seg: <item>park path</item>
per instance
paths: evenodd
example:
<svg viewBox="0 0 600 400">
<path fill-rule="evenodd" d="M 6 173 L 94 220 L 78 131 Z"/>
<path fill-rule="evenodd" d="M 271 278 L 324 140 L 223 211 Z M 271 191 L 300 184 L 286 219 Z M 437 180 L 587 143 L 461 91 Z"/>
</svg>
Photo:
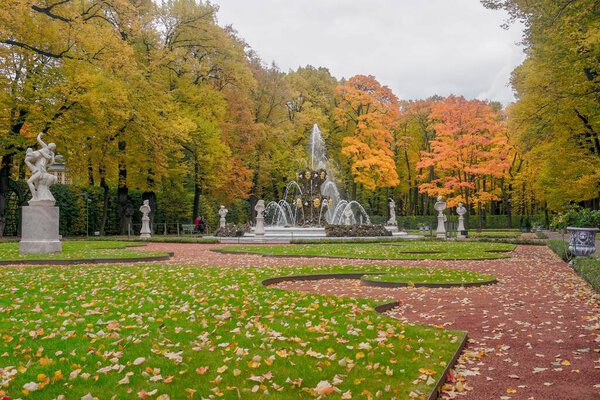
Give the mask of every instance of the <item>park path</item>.
<svg viewBox="0 0 600 400">
<path fill-rule="evenodd" d="M 402 305 L 388 312 L 390 316 L 410 322 L 421 323 L 468 331 L 470 340 L 452 376 L 460 384 L 447 386 L 446 398 L 458 398 L 468 400 L 507 399 L 582 400 L 600 399 L 600 297 L 560 259 L 544 246 L 518 246 L 509 259 L 478 261 L 389 260 L 381 261 L 323 259 L 313 258 L 277 258 L 248 255 L 219 254 L 210 251 L 211 245 L 149 244 L 149 250 L 170 250 L 175 252 L 174 263 L 205 265 L 256 266 L 269 265 L 315 265 L 332 264 L 355 265 L 393 265 L 439 267 L 472 270 L 495 275 L 500 283 L 495 285 L 470 288 L 437 289 L 423 288 L 381 288 L 360 286 L 359 282 L 353 280 L 289 282 L 281 283 L 278 287 L 317 293 L 381 299 L 397 299 Z"/>
</svg>

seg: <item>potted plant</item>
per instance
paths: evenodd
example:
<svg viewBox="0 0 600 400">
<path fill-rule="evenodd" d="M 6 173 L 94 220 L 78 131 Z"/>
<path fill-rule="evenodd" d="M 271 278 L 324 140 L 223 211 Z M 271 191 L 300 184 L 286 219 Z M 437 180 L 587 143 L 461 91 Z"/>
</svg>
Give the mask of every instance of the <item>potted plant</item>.
<svg viewBox="0 0 600 400">
<path fill-rule="evenodd" d="M 565 228 L 570 233 L 569 250 L 574 256 L 589 256 L 595 253 L 595 246 L 596 234 L 599 230 L 600 226 L 600 211 L 593 210 L 586 208 L 582 208 L 578 206 L 571 206 L 565 212 L 558 215 L 555 219 L 553 225 L 558 228 Z"/>
</svg>

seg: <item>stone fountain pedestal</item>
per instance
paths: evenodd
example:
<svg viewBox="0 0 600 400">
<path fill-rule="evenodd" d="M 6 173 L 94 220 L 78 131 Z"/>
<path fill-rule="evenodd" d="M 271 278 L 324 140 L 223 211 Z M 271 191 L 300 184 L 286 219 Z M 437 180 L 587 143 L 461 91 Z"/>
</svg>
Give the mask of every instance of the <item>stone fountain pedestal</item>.
<svg viewBox="0 0 600 400">
<path fill-rule="evenodd" d="M 42 254 L 53 253 L 62 251 L 62 244 L 60 240 L 59 229 L 59 207 L 53 206 L 54 202 L 50 204 L 43 202 L 39 202 L 32 205 L 22 207 L 22 237 L 19 243 L 19 252 L 22 254 Z"/>
</svg>

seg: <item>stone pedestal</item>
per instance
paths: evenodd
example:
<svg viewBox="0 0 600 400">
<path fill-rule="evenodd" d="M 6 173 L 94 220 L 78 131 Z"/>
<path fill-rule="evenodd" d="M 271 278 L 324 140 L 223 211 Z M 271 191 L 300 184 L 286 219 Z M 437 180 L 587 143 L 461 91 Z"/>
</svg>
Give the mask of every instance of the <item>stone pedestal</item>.
<svg viewBox="0 0 600 400">
<path fill-rule="evenodd" d="M 150 224 L 149 226 L 150 219 L 147 215 L 142 218 L 142 226 L 140 232 L 140 238 L 143 239 L 150 239 L 151 237 L 151 233 Z"/>
<path fill-rule="evenodd" d="M 264 218 L 262 217 L 257 217 L 256 220 L 255 235 L 258 236 L 264 236 L 265 234 Z"/>
<path fill-rule="evenodd" d="M 42 254 L 53 253 L 62 251 L 62 245 L 59 235 L 59 207 L 51 206 L 37 206 L 26 206 L 22 207 L 22 237 L 19 243 L 19 250 L 21 254 Z"/>
<path fill-rule="evenodd" d="M 446 219 L 445 215 L 441 214 L 442 215 L 438 215 L 438 222 L 436 232 L 436 237 L 439 238 L 444 239 L 446 238 L 446 234 L 445 223 Z"/>
<path fill-rule="evenodd" d="M 467 236 L 467 231 L 465 228 L 464 223 L 464 219 L 463 215 L 459 215 L 459 218 L 457 230 L 457 238 L 460 239 L 465 239 Z"/>
</svg>

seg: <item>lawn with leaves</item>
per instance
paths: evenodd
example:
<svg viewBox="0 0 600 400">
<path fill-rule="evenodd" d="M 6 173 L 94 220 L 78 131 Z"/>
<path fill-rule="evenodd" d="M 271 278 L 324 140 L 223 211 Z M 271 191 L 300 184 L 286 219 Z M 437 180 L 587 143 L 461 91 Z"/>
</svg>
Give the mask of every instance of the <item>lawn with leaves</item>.
<svg viewBox="0 0 600 400">
<path fill-rule="evenodd" d="M 489 259 L 510 257 L 509 252 L 514 250 L 515 245 L 503 243 L 469 242 L 434 241 L 407 241 L 399 243 L 369 243 L 357 245 L 349 243 L 339 244 L 317 244 L 266 246 L 230 246 L 223 248 L 215 249 L 215 251 L 249 253 L 279 256 L 299 256 L 349 258 L 380 259 L 438 259 L 443 260 L 470 259 Z"/>
<path fill-rule="evenodd" d="M 259 281 L 269 277 L 315 273 L 374 272 L 372 267 L 334 267 L 204 268 L 170 265 L 17 267 L 0 270 L 4 290 L 0 292 L 0 394 L 18 398 L 53 399 L 60 395 L 73 399 L 98 397 L 179 399 L 236 398 L 310 399 L 330 395 L 335 398 L 426 398 L 463 338 L 463 333 L 418 325 L 406 325 L 373 311 L 374 301 L 317 295 L 264 287 Z M 377 272 L 398 273 L 399 267 L 378 267 Z"/>
<path fill-rule="evenodd" d="M 413 284 L 425 283 L 428 284 L 451 284 L 460 285 L 478 283 L 486 283 L 496 281 L 493 275 L 484 274 L 477 272 L 462 270 L 423 268 L 406 268 L 390 274 L 373 275 L 369 275 L 362 278 L 363 280 L 379 282 L 387 282 Z"/>
<path fill-rule="evenodd" d="M 126 258 L 130 258 L 156 256 L 163 256 L 167 254 L 163 252 L 150 252 L 141 250 L 139 246 L 144 246 L 144 244 L 134 242 L 116 241 L 64 241 L 62 244 L 63 251 L 59 253 L 45 254 L 19 254 L 19 248 L 18 243 L 11 242 L 5 243 L 0 243 L 0 261 L 15 260 L 61 260 Z M 126 248 L 130 246 L 138 246 L 138 248 Z"/>
</svg>

